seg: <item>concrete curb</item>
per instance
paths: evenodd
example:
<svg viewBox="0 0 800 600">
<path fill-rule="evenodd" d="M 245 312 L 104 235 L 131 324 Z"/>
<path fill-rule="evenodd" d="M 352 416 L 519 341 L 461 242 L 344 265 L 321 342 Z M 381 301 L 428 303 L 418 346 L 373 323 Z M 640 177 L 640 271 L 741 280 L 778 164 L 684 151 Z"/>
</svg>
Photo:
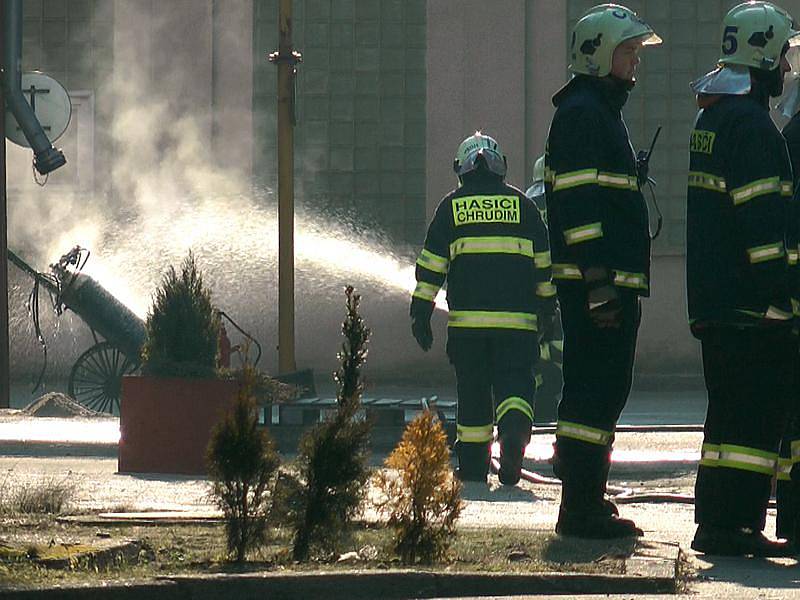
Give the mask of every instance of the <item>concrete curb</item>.
<svg viewBox="0 0 800 600">
<path fill-rule="evenodd" d="M 55 599 L 71 600 L 130 599 L 146 597 L 150 600 L 236 600 L 261 599 L 325 598 L 329 600 L 356 600 L 452 597 L 504 596 L 547 594 L 668 594 L 677 592 L 681 550 L 677 544 L 644 542 L 634 555 L 626 561 L 626 575 L 612 575 L 563 573 L 532 574 L 506 573 L 457 573 L 417 570 L 368 571 L 364 570 L 330 573 L 278 573 L 218 574 L 203 576 L 171 576 L 148 582 L 85 587 L 0 591 L 0 598 L 12 600 Z"/>
<path fill-rule="evenodd" d="M 7 440 L 0 440 L 0 456 L 64 457 L 92 457 L 117 458 L 118 452 L 118 443 L 70 442 L 54 442 Z"/>
</svg>

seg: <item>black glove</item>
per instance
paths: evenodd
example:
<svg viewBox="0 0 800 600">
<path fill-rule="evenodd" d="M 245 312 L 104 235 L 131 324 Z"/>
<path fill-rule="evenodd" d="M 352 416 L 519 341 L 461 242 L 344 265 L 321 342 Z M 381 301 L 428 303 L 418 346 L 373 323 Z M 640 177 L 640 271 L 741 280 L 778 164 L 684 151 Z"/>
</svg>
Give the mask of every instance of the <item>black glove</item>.
<svg viewBox="0 0 800 600">
<path fill-rule="evenodd" d="M 424 351 L 428 351 L 432 346 L 433 340 L 433 336 L 430 323 L 434 308 L 433 302 L 424 301 L 418 298 L 414 297 L 411 302 L 410 311 L 412 322 L 411 328 L 413 336 L 419 345 Z"/>
<path fill-rule="evenodd" d="M 589 315 L 595 326 L 602 329 L 609 328 L 619 328 L 622 323 L 622 307 L 619 298 L 613 299 L 601 302 L 594 302 L 590 299 L 588 302 Z"/>
<path fill-rule="evenodd" d="M 432 347 L 433 341 L 433 336 L 429 318 L 420 317 L 412 318 L 412 327 L 411 325 L 412 334 L 422 350 L 427 352 Z"/>
<path fill-rule="evenodd" d="M 602 267 L 593 267 L 585 270 L 584 277 L 587 288 L 587 309 L 592 322 L 599 328 L 619 328 L 622 321 L 622 308 L 619 293 L 611 281 L 608 270 Z"/>
</svg>

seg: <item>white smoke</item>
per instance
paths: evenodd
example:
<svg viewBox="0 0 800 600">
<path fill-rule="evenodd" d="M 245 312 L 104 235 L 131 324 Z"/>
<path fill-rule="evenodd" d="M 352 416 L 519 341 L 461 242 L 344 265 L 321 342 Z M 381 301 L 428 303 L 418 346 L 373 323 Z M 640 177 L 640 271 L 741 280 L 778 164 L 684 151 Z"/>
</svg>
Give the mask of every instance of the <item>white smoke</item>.
<svg viewBox="0 0 800 600">
<path fill-rule="evenodd" d="M 277 210 L 274 192 L 254 185 L 252 177 L 237 166 L 242 152 L 235 139 L 229 147 L 219 147 L 225 124 L 252 123 L 252 113 L 226 107 L 224 117 L 215 124 L 213 68 L 204 70 L 195 63 L 208 64 L 210 16 L 202 13 L 191 27 L 178 22 L 179 12 L 152 8 L 153 2 L 117 3 L 113 77 L 98 87 L 113 94 L 113 102 L 98 97 L 96 101 L 112 107 L 109 130 L 95 132 L 96 153 L 112 152 L 110 156 L 95 156 L 95 165 L 110 160 L 110 181 L 98 181 L 91 197 L 55 184 L 78 166 L 72 158 L 44 189 L 32 184 L 20 165 L 13 168 L 17 192 L 10 200 L 10 245 L 41 270 L 76 244 L 93 250 L 85 270 L 144 319 L 154 290 L 168 265 L 177 265 L 192 249 L 218 304 L 263 343 L 265 355 L 261 367 L 273 372 L 277 365 Z M 363 314 L 374 331 L 369 365 L 375 377 L 424 383 L 423 372 L 435 380 L 448 371 L 443 352 L 443 320 L 436 316 L 437 351 L 423 356 L 410 337 L 407 312 L 409 292 L 413 284 L 413 260 L 407 247 L 395 252 L 384 240 L 334 216 L 319 215 L 299 198 L 296 222 L 296 322 L 298 367 L 314 367 L 323 381 L 334 367 L 344 309 L 344 285 L 354 285 L 363 295 Z M 46 317 L 42 322 L 51 343 L 51 363 L 65 371 L 79 352 L 94 343 L 79 319 L 60 320 Z M 25 349 L 15 368 L 27 372 L 40 363 L 29 325 L 23 326 L 26 279 L 17 277 L 13 301 L 18 328 L 12 344 Z M 216 64 L 233 68 L 244 60 L 250 69 L 252 54 L 216 57 Z M 258 164 L 259 170 L 274 170 L 278 166 Z M 243 91 L 229 92 L 253 95 L 246 84 Z M 246 149 L 253 141 L 242 140 Z"/>
</svg>

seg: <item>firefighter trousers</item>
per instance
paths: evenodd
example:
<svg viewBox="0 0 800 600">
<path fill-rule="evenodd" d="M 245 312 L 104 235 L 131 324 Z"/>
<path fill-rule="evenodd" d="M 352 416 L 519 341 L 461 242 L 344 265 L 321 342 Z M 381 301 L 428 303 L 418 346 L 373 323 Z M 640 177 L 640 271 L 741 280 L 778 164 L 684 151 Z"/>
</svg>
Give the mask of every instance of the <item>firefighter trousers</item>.
<svg viewBox="0 0 800 600">
<path fill-rule="evenodd" d="M 777 509 L 776 522 L 776 537 L 790 539 L 796 542 L 800 541 L 800 357 L 795 358 L 792 384 L 792 398 L 784 434 L 780 446 L 776 490 Z"/>
<path fill-rule="evenodd" d="M 564 386 L 559 406 L 554 461 L 554 472 L 562 481 L 562 505 L 576 511 L 591 510 L 603 499 L 610 463 L 610 453 L 617 421 L 629 395 L 631 386 L 636 343 L 641 314 L 639 297 L 631 293 L 623 292 L 621 297 L 622 311 L 620 327 L 599 329 L 588 315 L 585 289 L 566 289 L 564 285 L 559 290 L 564 338 L 563 372 Z"/>
<path fill-rule="evenodd" d="M 477 335 L 449 336 L 447 347 L 448 357 L 455 370 L 457 381 L 457 419 L 456 453 L 458 460 L 460 477 L 465 480 L 485 480 L 489 470 L 490 448 L 493 437 L 493 425 L 497 422 L 499 439 L 524 446 L 529 442 L 533 417 L 534 391 L 533 367 L 539 356 L 538 337 L 532 332 L 510 333 L 506 335 Z"/>
<path fill-rule="evenodd" d="M 793 369 L 796 362 L 797 344 L 795 337 L 784 327 L 760 328 L 708 327 L 699 334 L 702 346 L 703 366 L 708 396 L 708 404 L 703 443 L 695 488 L 695 523 L 725 529 L 748 528 L 757 531 L 763 530 L 772 484 L 778 465 L 779 442 L 786 425 L 791 402 Z"/>
</svg>

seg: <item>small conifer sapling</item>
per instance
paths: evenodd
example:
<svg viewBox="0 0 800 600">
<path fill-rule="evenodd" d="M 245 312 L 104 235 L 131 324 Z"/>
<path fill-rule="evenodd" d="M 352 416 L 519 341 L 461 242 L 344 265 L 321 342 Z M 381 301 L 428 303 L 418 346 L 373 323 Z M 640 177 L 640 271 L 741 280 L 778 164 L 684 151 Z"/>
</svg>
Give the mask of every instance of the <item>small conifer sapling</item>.
<svg viewBox="0 0 800 600">
<path fill-rule="evenodd" d="M 433 413 L 426 410 L 408 424 L 399 444 L 385 461 L 386 470 L 379 472 L 376 477 L 376 483 L 383 495 L 376 505 L 381 513 L 388 517 L 388 525 L 393 531 L 393 549 L 405 564 L 423 563 L 428 564 L 444 558 L 455 533 L 455 525 L 463 507 L 460 497 L 461 482 L 456 479 L 452 470 L 446 434 L 439 421 Z"/>
<path fill-rule="evenodd" d="M 305 435 L 300 443 L 298 460 L 299 474 L 299 496 L 291 501 L 290 518 L 294 527 L 293 556 L 298 561 L 308 560 L 314 548 L 333 553 L 361 507 L 369 474 L 367 463 L 370 423 L 358 415 L 363 387 L 361 369 L 367 357 L 367 345 L 370 333 L 359 313 L 360 297 L 350 285 L 345 291 L 347 312 L 342 327 L 343 341 L 341 350 L 338 354 L 340 365 L 334 376 L 337 386 L 337 410 L 332 419 L 319 424 Z"/>
<path fill-rule="evenodd" d="M 244 561 L 248 552 L 266 544 L 268 528 L 268 517 L 271 499 L 270 486 L 279 465 L 279 458 L 273 442 L 266 430 L 259 427 L 257 408 L 253 394 L 258 378 L 255 368 L 245 362 L 241 374 L 240 389 L 233 407 L 224 420 L 215 427 L 209 446 L 207 458 L 212 489 L 211 494 L 224 515 L 227 547 L 229 555 L 237 562 Z"/>
</svg>

